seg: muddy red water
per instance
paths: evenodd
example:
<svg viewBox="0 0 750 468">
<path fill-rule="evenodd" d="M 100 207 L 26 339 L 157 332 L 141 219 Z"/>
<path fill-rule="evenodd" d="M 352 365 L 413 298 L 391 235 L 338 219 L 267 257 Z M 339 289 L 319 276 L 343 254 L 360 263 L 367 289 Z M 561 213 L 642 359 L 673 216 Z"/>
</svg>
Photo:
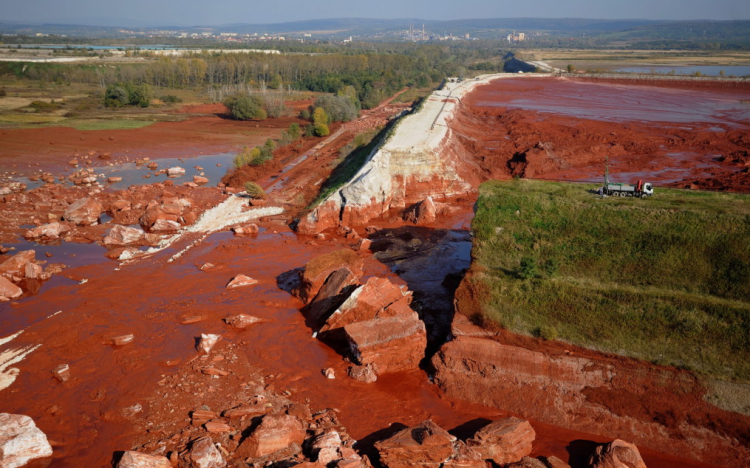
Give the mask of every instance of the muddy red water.
<svg viewBox="0 0 750 468">
<path fill-rule="evenodd" d="M 0 393 L 0 410 L 30 415 L 53 442 L 55 452 L 49 467 L 109 466 L 114 452 L 165 436 L 144 431 L 151 421 L 168 421 L 184 425 L 210 380 L 197 380 L 189 396 L 176 388 L 160 386 L 166 376 L 174 375 L 196 355 L 195 340 L 202 332 L 222 335 L 219 347 L 237 345 L 242 359 L 262 369 L 278 392 L 289 390 L 292 400 L 308 403 L 312 409 L 339 408 L 341 421 L 365 446 L 389 431 L 390 424 L 412 425 L 428 418 L 459 434 L 466 433 L 477 420 L 489 420 L 504 415 L 502 411 L 446 398 L 421 370 L 388 375 L 369 385 L 345 377 L 347 363 L 332 349 L 314 338 L 299 310 L 302 304 L 278 286 L 279 276 L 304 265 L 313 256 L 349 245 L 347 240 L 328 235 L 328 241 L 295 236 L 282 222 L 266 221 L 258 237 L 234 238 L 225 232 L 213 235 L 172 264 L 165 259 L 189 242 L 190 238 L 149 260 L 123 267 L 112 261 L 67 269 L 64 282 L 51 283 L 37 295 L 0 305 L 0 338 L 26 329 L 3 349 L 42 344 L 18 365 L 20 374 L 12 385 Z M 668 97 L 676 122 L 656 126 L 653 122 L 625 121 L 623 98 L 607 98 L 608 94 L 629 92 L 619 84 L 587 94 L 581 85 L 552 80 L 504 80 L 482 88 L 468 97 L 456 123 L 464 146 L 475 149 L 487 176 L 510 177 L 515 170 L 554 177 L 584 178 L 598 174 L 604 155 L 611 155 L 614 169 L 633 172 L 648 170 L 647 161 L 664 168 L 661 157 L 677 151 L 707 154 L 707 147 L 718 147 L 725 154 L 738 153 L 749 139 L 740 117 L 713 104 L 700 107 L 712 118 L 685 122 L 678 104 L 681 98 Z M 608 441 L 605 437 L 568 430 L 533 421 L 537 434 L 533 455 L 554 455 L 570 461 L 593 442 Z M 689 172 L 659 176 L 651 180 L 686 180 L 704 170 L 712 178 L 740 173 L 737 164 L 710 159 L 697 163 L 685 152 L 674 168 Z M 303 194 L 320 176 L 304 165 L 320 170 L 321 162 L 309 158 L 288 174 L 287 186 Z M 710 466 L 640 449 L 649 467 Z M 577 94 L 596 111 L 580 119 L 559 110 L 566 107 L 565 89 Z M 249 313 L 264 320 L 242 332 L 228 327 L 221 319 L 236 313 Z M 366 275 L 379 275 L 403 283 L 389 268 L 364 251 Z M 434 228 L 465 229 L 470 218 L 470 203 L 465 212 L 439 222 Z M 240 272 L 259 280 L 258 286 L 226 291 L 226 283 Z M 553 142 L 558 159 L 546 157 L 537 162 L 530 151 L 540 142 Z M 59 384 L 50 371 L 62 362 L 71 365 L 71 380 Z M 630 105 L 653 101 L 658 91 L 639 88 Z M 134 343 L 119 348 L 107 344 L 113 336 L 134 333 Z M 721 98 L 740 100 L 750 92 L 726 91 Z M 325 379 L 320 369 L 332 367 L 338 377 L 334 380 Z M 182 325 L 184 316 L 203 315 L 203 321 Z M 48 157 L 58 164 L 72 148 Z M 509 161 L 522 152 L 528 158 L 511 167 Z M 609 108 L 619 114 L 610 121 L 601 120 Z M 149 403 L 159 399 L 171 402 L 172 409 Z M 509 104 L 523 92 L 526 104 Z M 216 267 L 202 272 L 199 267 L 208 261 Z M 552 100 L 548 114 L 538 107 Z M 696 135 L 712 135 L 710 142 L 702 142 Z M 293 199 L 293 193 L 283 192 L 282 199 Z M 139 404 L 143 411 L 127 411 Z M 690 143 L 679 142 L 690 136 Z"/>
</svg>

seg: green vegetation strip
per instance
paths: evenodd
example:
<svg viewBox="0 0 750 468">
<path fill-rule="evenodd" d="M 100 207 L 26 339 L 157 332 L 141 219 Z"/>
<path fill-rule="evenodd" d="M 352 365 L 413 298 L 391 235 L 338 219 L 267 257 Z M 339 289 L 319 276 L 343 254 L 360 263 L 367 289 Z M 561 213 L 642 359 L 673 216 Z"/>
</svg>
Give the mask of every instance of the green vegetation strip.
<svg viewBox="0 0 750 468">
<path fill-rule="evenodd" d="M 658 189 L 650 199 L 599 197 L 592 192 L 597 186 L 516 180 L 482 184 L 472 227 L 475 234 L 473 287 L 484 293 L 482 316 L 472 317 L 479 322 L 492 321 L 515 332 L 559 339 L 589 348 L 644 359 L 659 364 L 685 367 L 712 377 L 750 382 L 750 197 L 745 195 Z"/>
<path fill-rule="evenodd" d="M 142 128 L 150 125 L 154 123 L 153 121 L 129 120 L 125 119 L 117 119 L 113 120 L 92 120 L 74 121 L 61 123 L 61 125 L 75 128 L 77 130 L 87 131 L 96 130 L 122 130 Z"/>
</svg>

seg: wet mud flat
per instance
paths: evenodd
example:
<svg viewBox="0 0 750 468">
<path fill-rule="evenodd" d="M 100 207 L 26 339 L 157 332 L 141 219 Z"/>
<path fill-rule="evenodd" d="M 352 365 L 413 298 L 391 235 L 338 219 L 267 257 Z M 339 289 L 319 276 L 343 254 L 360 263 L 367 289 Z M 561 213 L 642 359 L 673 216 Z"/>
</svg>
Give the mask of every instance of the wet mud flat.
<svg viewBox="0 0 750 468">
<path fill-rule="evenodd" d="M 679 83 L 657 82 L 646 85 L 560 78 L 543 78 L 534 80 L 516 79 L 498 80 L 478 88 L 466 98 L 455 120 L 455 129 L 461 146 L 474 154 L 486 177 L 503 179 L 515 176 L 542 179 L 598 182 L 603 179 L 605 162 L 609 160 L 610 180 L 632 183 L 638 178 L 673 187 L 750 192 L 750 176 L 748 172 L 750 144 L 750 85 L 733 88 L 724 87 L 692 89 Z"/>
</svg>

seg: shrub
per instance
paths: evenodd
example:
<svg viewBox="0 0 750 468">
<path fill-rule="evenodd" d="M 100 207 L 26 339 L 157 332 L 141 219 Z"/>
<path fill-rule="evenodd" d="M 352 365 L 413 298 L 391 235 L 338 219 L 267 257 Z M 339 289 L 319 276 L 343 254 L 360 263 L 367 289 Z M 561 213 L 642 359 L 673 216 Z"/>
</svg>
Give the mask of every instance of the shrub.
<svg viewBox="0 0 750 468">
<path fill-rule="evenodd" d="M 313 124 L 310 124 L 305 127 L 304 137 L 311 137 L 315 136 L 315 129 Z"/>
<path fill-rule="evenodd" d="M 230 111 L 232 117 L 238 120 L 263 120 L 267 118 L 267 114 L 263 107 L 263 102 L 261 98 L 257 96 L 251 96 L 246 94 L 242 94 L 227 98 L 224 103 Z"/>
<path fill-rule="evenodd" d="M 5 97 L 7 94 L 7 92 L 5 88 L 0 88 L 0 97 Z"/>
<path fill-rule="evenodd" d="M 335 96 L 325 95 L 319 97 L 315 102 L 316 109 L 323 109 L 327 115 L 329 120 L 327 124 L 334 122 L 343 122 L 350 121 L 358 117 L 359 111 L 357 104 L 359 103 L 358 99 L 355 104 L 354 98 L 348 95 L 341 95 Z"/>
<path fill-rule="evenodd" d="M 313 123 L 314 134 L 315 136 L 322 137 L 329 136 L 330 132 L 329 126 L 323 123 L 315 123 L 314 125 Z"/>
<path fill-rule="evenodd" d="M 554 340 L 558 338 L 558 333 L 555 327 L 548 325 L 543 325 L 537 329 L 536 333 L 535 333 L 537 337 L 541 338 L 546 341 Z"/>
<path fill-rule="evenodd" d="M 104 103 L 105 107 L 120 107 L 130 105 L 144 107 L 148 107 L 153 96 L 152 88 L 146 84 L 135 85 L 132 83 L 121 83 L 110 84 L 105 90 Z"/>
<path fill-rule="evenodd" d="M 255 199 L 265 199 L 266 196 L 264 191 L 260 185 L 251 181 L 245 182 L 245 190 L 250 198 Z"/>
<path fill-rule="evenodd" d="M 167 103 L 179 103 L 184 101 L 179 97 L 174 95 L 173 95 L 164 95 L 159 98 L 164 102 Z"/>
<path fill-rule="evenodd" d="M 301 119 L 306 120 L 310 120 L 311 118 L 311 114 L 309 110 L 308 109 L 304 109 L 300 112 L 299 116 Z"/>
<path fill-rule="evenodd" d="M 523 279 L 528 279 L 536 277 L 538 273 L 537 268 L 537 262 L 535 258 L 528 256 L 526 256 L 521 259 L 519 273 L 519 277 Z"/>
<path fill-rule="evenodd" d="M 301 130 L 299 124 L 295 123 L 291 123 L 289 127 L 287 132 L 292 141 L 294 141 L 298 140 L 301 136 Z"/>
</svg>

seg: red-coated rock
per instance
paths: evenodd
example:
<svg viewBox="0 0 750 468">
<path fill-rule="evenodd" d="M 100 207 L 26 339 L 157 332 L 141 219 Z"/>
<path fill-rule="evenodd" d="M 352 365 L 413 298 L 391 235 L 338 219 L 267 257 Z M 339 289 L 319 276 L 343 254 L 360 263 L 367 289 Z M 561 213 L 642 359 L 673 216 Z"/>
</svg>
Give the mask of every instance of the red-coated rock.
<svg viewBox="0 0 750 468">
<path fill-rule="evenodd" d="M 304 270 L 300 273 L 300 284 L 297 290 L 294 291 L 295 295 L 299 298 L 306 304 L 311 302 L 332 272 L 344 267 L 348 268 L 357 278 L 362 277 L 364 261 L 353 251 L 348 249 L 342 249 L 325 254 L 314 258 L 306 265 Z"/>
<path fill-rule="evenodd" d="M 545 458 L 545 461 L 548 468 L 571 468 L 569 464 L 566 463 L 560 459 L 554 456 L 550 456 Z"/>
<path fill-rule="evenodd" d="M 100 216 L 103 211 L 103 207 L 101 203 L 95 199 L 90 197 L 86 197 L 78 200 L 72 204 L 64 211 L 63 218 L 67 221 L 73 222 L 77 225 L 86 226 L 97 224 Z"/>
<path fill-rule="evenodd" d="M 210 181 L 205 177 L 204 177 L 196 175 L 194 176 L 193 177 L 193 182 L 196 184 L 200 185 L 204 185 L 208 183 Z"/>
<path fill-rule="evenodd" d="M 0 264 L 0 275 L 11 276 L 21 276 L 24 270 L 26 264 L 35 260 L 35 250 L 28 250 L 20 252 L 9 258 Z"/>
<path fill-rule="evenodd" d="M 529 422 L 515 417 L 511 417 L 494 421 L 481 429 L 472 438 L 467 441 L 467 445 L 482 454 L 485 459 L 491 459 L 496 463 L 501 465 L 520 461 L 524 457 L 530 455 L 532 448 L 532 444 L 535 438 L 535 432 Z"/>
<path fill-rule="evenodd" d="M 317 324 L 321 323 L 327 318 L 329 314 L 343 303 L 354 288 L 354 285 L 358 284 L 358 277 L 347 268 L 343 267 L 331 273 L 310 304 L 303 309 L 303 311 L 307 317 Z"/>
<path fill-rule="evenodd" d="M 167 170 L 167 175 L 170 177 L 179 177 L 184 175 L 185 173 L 185 169 L 181 167 L 173 167 L 168 169 Z"/>
<path fill-rule="evenodd" d="M 126 334 L 128 335 L 123 335 L 112 338 L 112 343 L 116 346 L 123 346 L 132 343 L 134 340 L 134 335 L 132 334 Z"/>
<path fill-rule="evenodd" d="M 342 441 L 338 432 L 334 430 L 330 430 L 317 436 L 314 440 L 312 446 L 312 453 L 318 463 L 321 463 L 326 465 L 331 462 L 342 458 L 339 453 L 342 443 Z"/>
<path fill-rule="evenodd" d="M 168 458 L 161 456 L 155 456 L 133 451 L 126 451 L 118 463 L 116 468 L 172 468 L 172 465 Z"/>
<path fill-rule="evenodd" d="M 479 452 L 469 447 L 463 441 L 457 441 L 454 447 L 454 456 L 443 464 L 442 468 L 486 468 L 487 464 Z"/>
<path fill-rule="evenodd" d="M 27 279 L 39 279 L 43 280 L 45 276 L 43 268 L 39 265 L 32 262 L 28 262 L 24 267 L 23 276 Z"/>
<path fill-rule="evenodd" d="M 51 456 L 53 452 L 45 434 L 36 426 L 34 421 L 29 416 L 4 413 L 0 413 L 0 467 L 7 468 L 13 468 L 22 467 L 32 460 Z"/>
<path fill-rule="evenodd" d="M 406 313 L 412 312 L 408 306 L 412 299 L 412 293 L 404 286 L 395 285 L 385 278 L 372 277 L 363 285 L 356 289 L 352 293 L 330 316 L 320 331 L 326 332 L 338 329 L 353 323 L 379 318 L 389 317 Z M 403 302 L 399 305 L 391 307 L 394 303 Z"/>
<path fill-rule="evenodd" d="M 417 204 L 405 214 L 404 219 L 415 224 L 428 224 L 434 222 L 436 218 L 437 210 L 436 205 L 432 199 L 432 197 L 428 197 Z"/>
<path fill-rule="evenodd" d="M 226 467 L 226 462 L 221 453 L 216 447 L 210 437 L 204 437 L 194 441 L 189 453 L 189 458 L 192 464 L 196 468 L 222 468 Z"/>
<path fill-rule="evenodd" d="M 371 240 L 365 238 L 361 238 L 358 242 L 356 246 L 356 250 L 358 251 L 362 251 L 369 250 L 371 246 L 372 242 Z"/>
<path fill-rule="evenodd" d="M 387 439 L 374 443 L 378 451 L 381 463 L 388 468 L 401 468 L 414 467 L 437 468 L 454 456 L 454 444 L 457 439 L 429 419 L 414 427 L 404 429 Z"/>
<path fill-rule="evenodd" d="M 420 320 L 416 312 L 393 317 L 381 318 L 355 323 L 343 328 L 352 353 L 359 365 L 367 365 L 372 364 L 374 371 L 379 375 L 392 372 L 417 368 L 424 355 L 426 347 L 426 335 L 424 323 Z"/>
<path fill-rule="evenodd" d="M 6 278 L 1 276 L 0 277 L 0 302 L 11 301 L 9 300 L 15 299 L 21 296 L 24 292 L 20 288 Z"/>
<path fill-rule="evenodd" d="M 259 227 L 255 224 L 249 224 L 247 225 L 239 226 L 232 228 L 234 235 L 240 237 L 253 235 L 257 235 L 259 232 Z"/>
<path fill-rule="evenodd" d="M 239 457 L 255 459 L 272 456 L 278 453 L 290 450 L 295 451 L 303 443 L 306 433 L 302 424 L 296 417 L 288 415 L 265 415 L 259 426 L 240 445 L 235 453 Z"/>
<path fill-rule="evenodd" d="M 249 286 L 253 285 L 258 284 L 258 280 L 252 278 L 245 275 L 240 274 L 235 277 L 227 284 L 226 289 L 231 289 Z"/>
<path fill-rule="evenodd" d="M 27 240 L 37 239 L 53 240 L 58 238 L 64 233 L 69 231 L 70 229 L 67 225 L 57 222 L 51 222 L 53 223 L 44 224 L 28 231 L 23 235 Z"/>
<path fill-rule="evenodd" d="M 66 382 L 70 377 L 70 368 L 68 364 L 61 364 L 52 370 L 53 375 L 61 382 Z"/>
<path fill-rule="evenodd" d="M 181 228 L 181 225 L 176 221 L 165 219 L 157 219 L 151 227 L 150 229 L 152 232 L 156 232 L 169 233 L 177 231 Z"/>
<path fill-rule="evenodd" d="M 647 468 L 643 460 L 637 447 L 635 445 L 616 438 L 614 441 L 597 447 L 595 453 L 590 457 L 589 464 L 592 468 Z"/>
<path fill-rule="evenodd" d="M 348 371 L 348 375 L 353 379 L 359 381 L 367 383 L 372 383 L 377 381 L 377 376 L 373 370 L 372 365 L 368 365 L 366 366 L 353 366 L 349 367 Z"/>
<path fill-rule="evenodd" d="M 233 316 L 230 316 L 224 319 L 225 322 L 235 328 L 243 329 L 262 320 L 256 317 L 244 314 L 238 314 Z"/>
<path fill-rule="evenodd" d="M 548 468 L 545 463 L 535 458 L 527 457 L 523 457 L 520 461 L 510 464 L 506 465 L 506 468 Z"/>
<path fill-rule="evenodd" d="M 142 230 L 122 225 L 115 225 L 103 239 L 103 243 L 108 246 L 123 246 L 140 243 L 144 237 L 144 233 Z"/>
<path fill-rule="evenodd" d="M 219 335 L 213 334 L 201 334 L 198 344 L 198 350 L 204 354 L 209 354 L 213 348 L 221 338 Z"/>
</svg>

